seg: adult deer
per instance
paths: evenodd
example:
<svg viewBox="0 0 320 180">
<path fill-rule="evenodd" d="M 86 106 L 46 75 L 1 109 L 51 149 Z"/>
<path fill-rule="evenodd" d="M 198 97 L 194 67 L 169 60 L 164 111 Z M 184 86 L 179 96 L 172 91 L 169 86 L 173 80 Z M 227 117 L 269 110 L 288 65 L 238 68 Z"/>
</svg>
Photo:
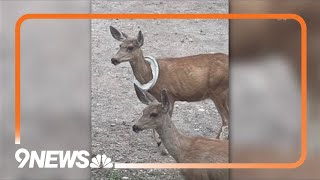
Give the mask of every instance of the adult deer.
<svg viewBox="0 0 320 180">
<path fill-rule="evenodd" d="M 228 126 L 229 114 L 228 96 L 229 82 L 229 68 L 228 55 L 220 53 L 212 54 L 201 54 L 187 57 L 155 59 L 151 57 L 144 57 L 143 53 L 141 49 L 144 43 L 144 38 L 141 31 L 139 31 L 137 38 L 132 38 L 110 26 L 110 32 L 115 39 L 122 42 L 120 45 L 120 50 L 111 58 L 111 62 L 115 65 L 125 62 L 129 62 L 133 70 L 133 73 L 136 79 L 135 83 L 141 88 L 148 91 L 150 93 L 158 100 L 160 100 L 160 93 L 163 88 L 168 89 L 170 100 L 169 114 L 172 115 L 172 113 L 175 101 L 186 101 L 191 102 L 203 100 L 209 98 L 213 101 L 222 119 L 222 126 L 218 135 L 222 132 L 222 128 Z M 161 142 L 157 141 L 159 146 Z"/>
<path fill-rule="evenodd" d="M 134 85 L 138 97 L 141 102 L 148 105 L 143 111 L 143 114 L 133 127 L 133 131 L 138 132 L 147 129 L 155 129 L 159 135 L 164 145 L 172 157 L 179 163 L 228 163 L 228 140 L 217 140 L 201 137 L 188 137 L 181 134 L 172 121 L 169 111 L 170 111 L 171 103 L 170 99 L 166 90 L 161 90 L 161 104 L 149 93 L 141 89 L 136 85 Z M 186 180 L 228 180 L 228 169 L 180 169 L 181 173 Z"/>
</svg>

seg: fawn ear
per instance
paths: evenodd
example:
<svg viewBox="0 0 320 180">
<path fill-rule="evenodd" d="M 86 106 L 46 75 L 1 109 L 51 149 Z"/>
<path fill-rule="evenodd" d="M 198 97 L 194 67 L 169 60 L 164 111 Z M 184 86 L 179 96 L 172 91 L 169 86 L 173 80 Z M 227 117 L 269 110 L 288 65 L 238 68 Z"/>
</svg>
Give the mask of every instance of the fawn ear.
<svg viewBox="0 0 320 180">
<path fill-rule="evenodd" d="M 140 47 L 144 44 L 144 38 L 142 33 L 141 30 L 140 30 L 137 37 L 137 40 Z"/>
<path fill-rule="evenodd" d="M 124 33 L 119 31 L 115 28 L 112 26 L 110 26 L 110 31 L 112 36 L 117 40 L 122 42 L 126 39 L 127 39 L 128 36 Z"/>
<path fill-rule="evenodd" d="M 144 90 L 143 90 L 140 88 L 134 83 L 134 88 L 136 92 L 136 94 L 139 100 L 143 103 L 147 105 L 148 105 L 154 101 L 155 99 L 151 94 Z"/>
<path fill-rule="evenodd" d="M 167 91 L 168 90 L 164 89 L 161 91 L 161 99 L 162 107 L 166 113 L 167 112 L 168 112 L 170 108 L 170 103 Z"/>
</svg>

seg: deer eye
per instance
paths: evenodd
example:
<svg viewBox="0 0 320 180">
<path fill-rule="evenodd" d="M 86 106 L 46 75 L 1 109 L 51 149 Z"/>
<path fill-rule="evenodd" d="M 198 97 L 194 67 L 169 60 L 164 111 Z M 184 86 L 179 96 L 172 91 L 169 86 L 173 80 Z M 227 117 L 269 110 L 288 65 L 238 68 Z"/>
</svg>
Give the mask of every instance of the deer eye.
<svg viewBox="0 0 320 180">
<path fill-rule="evenodd" d="M 127 49 L 130 51 L 134 50 L 133 49 L 132 45 L 131 47 L 130 45 Z"/>
<path fill-rule="evenodd" d="M 155 117 L 159 115 L 156 113 L 151 113 L 150 115 L 151 117 Z"/>
</svg>

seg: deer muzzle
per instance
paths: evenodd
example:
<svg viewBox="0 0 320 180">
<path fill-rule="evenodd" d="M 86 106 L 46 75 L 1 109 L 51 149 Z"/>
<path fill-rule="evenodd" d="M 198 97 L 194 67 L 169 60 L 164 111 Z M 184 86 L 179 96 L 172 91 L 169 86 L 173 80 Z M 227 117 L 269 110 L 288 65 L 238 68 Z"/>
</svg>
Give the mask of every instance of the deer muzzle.
<svg viewBox="0 0 320 180">
<path fill-rule="evenodd" d="M 142 131 L 142 129 L 135 125 L 132 126 L 133 131 L 137 133 L 141 131 Z"/>
<path fill-rule="evenodd" d="M 119 60 L 115 58 L 111 58 L 111 60 L 112 64 L 116 65 L 120 64 L 120 61 Z"/>
</svg>

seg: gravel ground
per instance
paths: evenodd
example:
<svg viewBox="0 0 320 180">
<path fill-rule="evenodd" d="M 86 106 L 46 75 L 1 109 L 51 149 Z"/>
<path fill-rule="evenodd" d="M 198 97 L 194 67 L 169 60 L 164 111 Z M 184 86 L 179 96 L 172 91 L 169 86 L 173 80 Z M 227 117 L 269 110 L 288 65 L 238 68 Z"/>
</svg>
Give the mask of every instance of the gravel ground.
<svg viewBox="0 0 320 180">
<path fill-rule="evenodd" d="M 156 144 L 152 138 L 151 130 L 137 134 L 132 131 L 132 123 L 139 118 L 145 105 L 139 102 L 135 94 L 132 82 L 133 74 L 129 62 L 114 66 L 110 61 L 111 56 L 117 52 L 120 43 L 112 38 L 109 31 L 109 26 L 111 25 L 131 36 L 136 36 L 140 29 L 143 33 L 145 40 L 143 48 L 144 55 L 150 55 L 156 57 L 176 57 L 206 53 L 220 52 L 228 53 L 228 20 L 92 20 L 92 103 L 91 125 L 92 129 L 92 154 L 105 153 L 113 162 L 130 163 L 175 162 L 171 156 L 161 156 Z M 145 13 L 228 13 L 228 2 L 224 0 L 199 2 L 191 1 L 180 2 L 140 1 L 120 2 L 92 1 L 92 13 L 132 13 L 136 12 Z M 173 120 L 178 128 L 187 135 L 198 135 L 210 137 L 215 137 L 221 124 L 221 119 L 214 105 L 210 99 L 205 101 L 193 103 L 181 102 L 176 103 L 173 115 Z M 97 179 L 105 178 L 113 180 L 120 179 L 146 179 L 151 180 L 166 179 L 182 179 L 178 170 L 124 170 L 92 169 L 92 178 Z"/>
</svg>

